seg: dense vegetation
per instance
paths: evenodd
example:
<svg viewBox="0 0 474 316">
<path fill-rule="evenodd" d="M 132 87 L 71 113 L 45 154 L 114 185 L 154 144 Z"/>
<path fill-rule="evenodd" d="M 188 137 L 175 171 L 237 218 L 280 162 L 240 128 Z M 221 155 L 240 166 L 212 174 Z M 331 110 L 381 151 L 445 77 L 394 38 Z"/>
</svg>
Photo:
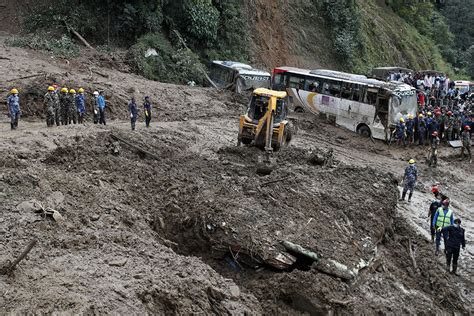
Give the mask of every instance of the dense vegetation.
<svg viewBox="0 0 474 316">
<path fill-rule="evenodd" d="M 248 59 L 248 28 L 242 14 L 241 1 L 235 0 L 139 0 L 135 1 L 125 0 L 104 1 L 90 0 L 59 0 L 52 3 L 37 6 L 31 11 L 25 12 L 24 27 L 28 33 L 38 35 L 12 40 L 9 44 L 49 50 L 63 57 L 71 57 L 76 50 L 68 46 L 66 50 L 56 46 L 69 43 L 55 40 L 75 30 L 90 42 L 100 47 L 130 47 L 128 59 L 132 67 L 139 73 L 149 78 L 169 82 L 185 83 L 190 80 L 201 81 L 201 75 L 198 69 L 203 67 L 202 61 L 216 58 L 242 60 Z M 158 52 L 158 56 L 144 57 L 148 48 L 153 48 Z M 178 40 L 181 35 L 185 42 Z M 43 39 L 38 42 L 37 37 Z"/>
<path fill-rule="evenodd" d="M 124 47 L 128 49 L 127 60 L 135 71 L 149 78 L 166 82 L 185 83 L 190 80 L 200 82 L 205 61 L 215 59 L 228 59 L 248 61 L 252 55 L 250 41 L 250 31 L 255 23 L 255 17 L 244 15 L 245 9 L 251 9 L 255 2 L 236 0 L 109 0 L 105 1 L 91 0 L 58 0 L 48 5 L 40 5 L 25 13 L 24 26 L 30 36 L 11 40 L 9 44 L 47 50 L 64 57 L 73 57 L 79 52 L 72 39 L 71 30 L 77 31 L 98 48 Z M 392 64 L 417 69 L 431 67 L 446 71 L 455 71 L 474 77 L 474 11 L 466 8 L 474 6 L 474 0 L 450 0 L 443 6 L 424 1 L 385 0 L 386 8 L 375 1 L 351 0 L 312 0 L 291 5 L 301 7 L 308 19 L 301 19 L 301 23 L 310 23 L 316 19 L 325 25 L 301 25 L 294 21 L 291 26 L 316 31 L 323 31 L 333 49 L 327 55 L 336 58 L 341 69 L 365 73 L 373 67 Z M 149 48 L 155 49 L 157 53 L 144 57 Z M 281 21 L 286 26 L 288 21 Z"/>
<path fill-rule="evenodd" d="M 408 5 L 406 0 L 386 0 L 393 10 L 405 20 L 416 28 L 420 34 L 425 36 L 430 40 L 434 42 L 445 60 L 459 72 L 465 73 L 474 79 L 474 61 L 473 57 L 474 47 L 474 0 L 456 0 L 427 2 L 423 1 L 411 1 Z"/>
</svg>

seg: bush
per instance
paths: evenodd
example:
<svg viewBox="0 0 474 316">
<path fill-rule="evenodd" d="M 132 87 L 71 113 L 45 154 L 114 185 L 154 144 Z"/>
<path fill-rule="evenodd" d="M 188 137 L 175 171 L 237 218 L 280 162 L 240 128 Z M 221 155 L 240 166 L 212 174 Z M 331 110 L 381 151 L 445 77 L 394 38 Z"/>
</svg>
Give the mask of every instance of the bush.
<svg viewBox="0 0 474 316">
<path fill-rule="evenodd" d="M 352 64 L 358 48 L 364 48 L 359 35 L 361 31 L 361 14 L 354 0 L 347 1 L 343 0 L 328 0 L 323 3 L 317 4 L 324 14 L 327 23 L 332 31 L 333 46 L 339 58 L 339 60 L 347 65 Z"/>
<path fill-rule="evenodd" d="M 17 37 L 11 38 L 6 40 L 6 44 L 10 46 L 17 47 L 30 48 L 34 49 L 47 51 L 58 57 L 67 58 L 71 58 L 79 56 L 79 48 L 68 36 L 64 35 L 58 39 L 49 36 L 45 34 L 36 34 L 32 35 L 23 37 Z"/>
<path fill-rule="evenodd" d="M 127 58 L 129 64 L 135 71 L 149 79 L 156 80 L 163 82 L 184 84 L 191 80 L 198 82 L 202 82 L 203 78 L 200 68 L 203 67 L 197 55 L 193 53 L 188 49 L 179 44 L 173 47 L 169 41 L 161 33 L 150 33 L 139 38 L 136 44 L 132 46 L 128 53 Z M 144 57 L 149 48 L 156 49 L 158 56 Z"/>
<path fill-rule="evenodd" d="M 185 29 L 187 37 L 193 40 L 195 46 L 199 46 L 209 47 L 213 45 L 217 38 L 217 34 L 219 23 L 219 12 L 210 2 L 193 0 L 185 6 L 185 12 L 186 16 L 185 18 L 187 27 Z"/>
</svg>

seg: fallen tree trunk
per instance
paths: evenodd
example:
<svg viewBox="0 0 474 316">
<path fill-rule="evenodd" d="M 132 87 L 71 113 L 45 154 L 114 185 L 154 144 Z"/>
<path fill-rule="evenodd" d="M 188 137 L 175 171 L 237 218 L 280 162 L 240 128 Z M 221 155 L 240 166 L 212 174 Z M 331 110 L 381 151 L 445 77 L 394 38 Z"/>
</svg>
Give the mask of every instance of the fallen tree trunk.
<svg viewBox="0 0 474 316">
<path fill-rule="evenodd" d="M 157 160 L 161 160 L 159 159 L 161 158 L 154 154 L 135 145 L 127 141 L 116 135 L 112 134 L 111 133 L 111 137 L 116 140 L 121 142 L 133 148 L 143 155 L 148 156 Z"/>
<path fill-rule="evenodd" d="M 11 82 L 13 81 L 27 79 L 37 77 L 39 76 L 46 75 L 45 73 L 40 73 L 38 74 L 30 75 L 16 78 L 8 80 L 7 82 Z"/>
<path fill-rule="evenodd" d="M 198 66 L 199 70 L 200 70 L 206 79 L 214 88 L 218 89 L 217 85 L 216 85 L 208 75 L 206 71 L 199 65 Z M 186 49 L 191 51 L 186 44 L 184 40 L 180 34 L 177 30 L 174 30 L 175 34 Z"/>
<path fill-rule="evenodd" d="M 91 69 L 91 72 L 99 75 L 103 77 L 108 79 L 109 77 L 109 75 L 102 73 L 96 70 Z"/>
</svg>

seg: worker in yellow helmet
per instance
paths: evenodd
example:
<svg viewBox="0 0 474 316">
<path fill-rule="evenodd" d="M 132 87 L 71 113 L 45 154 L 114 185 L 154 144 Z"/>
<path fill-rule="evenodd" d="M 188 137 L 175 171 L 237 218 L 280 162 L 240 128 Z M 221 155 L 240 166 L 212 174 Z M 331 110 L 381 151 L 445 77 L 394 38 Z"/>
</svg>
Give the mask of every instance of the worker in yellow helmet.
<svg viewBox="0 0 474 316">
<path fill-rule="evenodd" d="M 408 114 L 408 118 L 405 125 L 406 125 L 406 131 L 407 139 L 407 143 L 411 145 L 412 144 L 414 143 L 414 139 L 415 125 L 414 117 L 412 114 Z"/>
<path fill-rule="evenodd" d="M 68 95 L 69 91 L 68 88 L 64 87 L 60 90 L 59 98 L 61 117 L 61 125 L 65 125 L 69 124 L 69 99 Z"/>
<path fill-rule="evenodd" d="M 55 96 L 54 98 L 55 89 L 53 86 L 49 86 L 47 90 L 48 90 L 44 97 L 44 111 L 46 115 L 46 119 L 47 127 L 51 127 L 54 125 L 55 119 Z"/>
<path fill-rule="evenodd" d="M 76 124 L 77 122 L 77 117 L 76 98 L 76 92 L 74 89 L 70 89 L 69 91 L 68 102 L 68 108 L 69 112 L 68 116 L 69 120 L 69 124 L 73 124 L 72 123 Z"/>
<path fill-rule="evenodd" d="M 77 96 L 75 101 L 76 103 L 77 114 L 78 122 L 79 124 L 83 124 L 86 111 L 85 102 L 84 90 L 85 89 L 81 88 L 77 91 L 79 92 Z"/>
<path fill-rule="evenodd" d="M 9 113 L 9 115 L 11 119 L 11 129 L 14 130 L 18 128 L 18 123 L 20 115 L 20 104 L 19 93 L 18 89 L 14 88 L 10 90 L 10 94 L 8 95 L 7 102 Z"/>
<path fill-rule="evenodd" d="M 399 120 L 399 122 L 396 127 L 396 136 L 398 145 L 404 144 L 402 145 L 406 146 L 406 128 L 405 121 L 403 117 L 402 116 Z"/>
<path fill-rule="evenodd" d="M 418 174 L 416 165 L 416 161 L 414 159 L 410 159 L 408 163 L 410 164 L 406 167 L 403 179 L 404 185 L 401 198 L 400 201 L 404 201 L 406 196 L 406 194 L 409 190 L 409 192 L 408 202 L 411 202 L 411 200 L 416 183 Z"/>
</svg>

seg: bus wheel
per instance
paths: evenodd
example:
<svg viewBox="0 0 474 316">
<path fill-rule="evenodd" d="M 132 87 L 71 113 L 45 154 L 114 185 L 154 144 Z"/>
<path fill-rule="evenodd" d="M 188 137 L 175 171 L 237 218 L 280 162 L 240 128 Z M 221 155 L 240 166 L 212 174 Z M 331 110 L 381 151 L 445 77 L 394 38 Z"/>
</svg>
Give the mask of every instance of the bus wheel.
<svg viewBox="0 0 474 316">
<path fill-rule="evenodd" d="M 294 111 L 298 113 L 303 113 L 304 111 L 305 110 L 301 107 L 296 107 Z"/>
<path fill-rule="evenodd" d="M 368 138 L 371 136 L 371 132 L 368 126 L 364 125 L 363 125 L 359 127 L 358 132 L 361 136 Z"/>
</svg>

